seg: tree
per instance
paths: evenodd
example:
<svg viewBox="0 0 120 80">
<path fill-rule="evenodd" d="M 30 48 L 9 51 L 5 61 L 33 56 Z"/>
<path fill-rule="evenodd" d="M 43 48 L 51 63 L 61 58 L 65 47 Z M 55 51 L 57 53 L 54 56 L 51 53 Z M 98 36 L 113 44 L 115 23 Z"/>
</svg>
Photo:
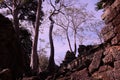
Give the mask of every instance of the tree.
<svg viewBox="0 0 120 80">
<path fill-rule="evenodd" d="M 74 41 L 74 52 L 76 55 L 77 47 L 77 39 L 79 36 L 82 42 L 83 37 L 82 34 L 84 30 L 84 27 L 82 25 L 93 18 L 93 14 L 92 16 L 86 9 L 86 5 L 81 6 L 83 5 L 79 6 L 81 7 L 77 7 L 73 5 L 71 6 L 67 6 L 66 8 L 66 5 L 62 11 L 63 14 L 61 15 L 60 14 L 57 16 L 56 24 L 62 28 L 64 30 L 65 34 L 63 35 L 66 35 L 67 40 L 69 44 L 70 51 L 73 51 L 71 45 L 69 36 L 71 32 L 73 35 L 70 37 L 73 37 Z M 61 17 L 62 15 L 63 19 L 58 19 L 57 17 L 59 16 L 60 15 Z"/>
<path fill-rule="evenodd" d="M 20 30 L 19 36 L 21 45 L 25 53 L 24 56 L 24 60 L 25 58 L 24 62 L 25 66 L 24 71 L 25 71 L 25 75 L 28 76 L 31 74 L 31 70 L 29 64 L 30 66 L 30 56 L 32 48 L 32 43 L 31 34 L 28 29 L 27 29 L 23 27 L 21 27 Z"/>
<path fill-rule="evenodd" d="M 88 31 L 95 33 L 96 36 L 97 34 L 98 40 L 99 43 L 103 43 L 103 38 L 101 32 L 101 30 L 104 24 L 104 22 L 97 19 L 94 20 L 89 22 L 87 27 Z"/>
<path fill-rule="evenodd" d="M 49 16 L 50 23 L 49 34 L 50 50 L 50 54 L 49 63 L 47 69 L 49 72 L 54 73 L 56 69 L 56 67 L 54 57 L 54 45 L 52 33 L 53 33 L 54 21 L 53 17 L 60 12 L 61 7 L 60 5 L 58 9 L 54 4 L 53 4 L 51 0 L 49 0 L 51 7 L 52 5 L 53 11 L 52 10 Z M 60 1 L 55 2 L 57 3 Z"/>
<path fill-rule="evenodd" d="M 49 62 L 48 57 L 44 54 L 46 53 L 40 53 L 39 56 L 39 66 L 42 71 L 45 71 L 47 69 L 48 63 Z"/>
<path fill-rule="evenodd" d="M 69 48 L 72 53 L 74 51 L 72 50 L 72 45 L 71 45 L 70 37 L 69 37 L 69 29 L 70 27 L 69 26 L 70 26 L 70 20 L 69 20 L 69 17 L 63 14 L 61 15 L 59 14 L 59 15 L 58 14 L 54 24 L 55 23 L 56 25 L 60 26 L 63 30 L 61 31 L 61 29 L 58 29 L 56 30 L 55 34 L 60 35 L 61 34 L 61 36 L 64 36 L 64 33 L 66 35 L 66 38 L 68 42 Z M 66 23 L 64 23 L 64 20 L 66 21 Z M 62 16 L 62 18 L 60 18 Z M 60 15 L 60 16 L 59 15 Z M 59 33 L 60 32 L 60 33 Z"/>
<path fill-rule="evenodd" d="M 19 23 L 20 25 L 19 20 L 24 20 L 22 19 L 27 20 L 31 20 L 30 16 L 32 16 L 33 19 L 33 17 L 36 13 L 35 14 L 37 6 L 37 5 L 34 4 L 37 3 L 33 0 L 3 0 L 0 5 L 1 8 L 7 8 L 8 9 L 10 14 L 13 16 L 13 24 L 16 32 L 19 36 Z M 31 12 L 32 10 L 33 12 Z M 34 14 L 32 13 L 34 12 Z"/>
<path fill-rule="evenodd" d="M 42 20 L 43 13 L 41 7 L 42 9 L 41 4 L 42 6 L 42 0 L 37 1 L 35 0 L 3 0 L 0 6 L 2 7 L 0 8 L 8 8 L 13 17 L 13 23 L 16 33 L 18 37 L 19 42 L 20 42 L 19 37 L 20 37 L 19 32 L 20 34 L 19 28 L 19 24 L 20 26 L 19 20 L 23 20 L 32 21 L 34 29 L 35 29 L 35 34 L 33 44 L 31 58 L 31 66 L 33 70 L 33 72 L 36 72 L 34 73 L 38 72 L 38 59 L 37 50 L 37 46 L 39 31 L 39 27 L 41 23 L 40 24 L 40 20 Z"/>
<path fill-rule="evenodd" d="M 33 44 L 31 58 L 31 64 L 30 65 L 32 69 L 35 74 L 39 72 L 39 61 L 37 51 L 38 38 L 39 34 L 39 29 L 40 23 L 41 25 L 40 18 L 43 16 L 40 14 L 44 13 L 42 11 L 42 0 L 38 0 L 38 5 L 36 17 L 35 28 L 35 34 Z"/>
</svg>

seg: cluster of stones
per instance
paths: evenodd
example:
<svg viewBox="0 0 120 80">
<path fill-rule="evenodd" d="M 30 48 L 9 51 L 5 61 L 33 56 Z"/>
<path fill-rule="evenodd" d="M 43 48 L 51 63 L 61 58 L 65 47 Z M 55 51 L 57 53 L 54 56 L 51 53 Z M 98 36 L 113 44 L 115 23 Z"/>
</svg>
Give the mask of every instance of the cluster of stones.
<svg viewBox="0 0 120 80">
<path fill-rule="evenodd" d="M 116 45 L 120 44 L 120 0 L 115 0 L 114 3 L 113 3 L 110 5 L 106 5 L 104 9 L 104 14 L 103 12 L 102 18 L 105 22 L 106 26 L 103 28 L 101 32 L 102 32 L 103 36 L 105 42 L 109 42 L 111 45 L 115 45 L 118 44 Z"/>
<path fill-rule="evenodd" d="M 94 57 L 92 62 L 90 66 L 89 67 L 89 71 L 91 72 L 95 69 L 97 69 L 97 71 L 96 71 L 91 75 L 95 78 L 105 80 L 119 80 L 120 78 L 120 0 L 114 0 L 114 2 L 110 5 L 106 5 L 104 8 L 104 12 L 102 16 L 102 18 L 105 22 L 106 26 L 102 29 L 101 34 L 102 32 L 105 43 L 107 43 L 107 46 L 103 49 L 102 56 L 100 54 L 97 55 L 100 55 L 98 60 L 98 57 L 97 59 L 97 63 L 94 60 L 95 57 Z M 98 67 L 94 68 L 92 64 L 97 64 L 98 66 L 99 61 L 101 63 Z"/>
</svg>

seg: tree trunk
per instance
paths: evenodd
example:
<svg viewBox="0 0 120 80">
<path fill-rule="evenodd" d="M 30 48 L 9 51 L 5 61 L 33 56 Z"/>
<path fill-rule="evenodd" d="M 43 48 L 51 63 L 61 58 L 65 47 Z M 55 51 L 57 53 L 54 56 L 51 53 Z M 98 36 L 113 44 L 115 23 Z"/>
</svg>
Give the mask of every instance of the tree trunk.
<svg viewBox="0 0 120 80">
<path fill-rule="evenodd" d="M 14 25 L 13 23 L 14 27 L 14 28 L 18 37 L 19 33 L 19 25 L 18 12 L 16 1 L 17 0 L 13 0 L 13 14 L 12 12 L 13 17 L 13 21 Z"/>
<path fill-rule="evenodd" d="M 67 39 L 69 46 L 71 52 L 74 52 L 72 50 L 71 43 L 69 37 L 68 32 L 66 32 Z"/>
<path fill-rule="evenodd" d="M 77 34 L 75 30 L 74 35 L 74 54 L 76 55 L 77 48 L 76 41 L 76 34 Z"/>
<path fill-rule="evenodd" d="M 54 46 L 52 34 L 54 24 L 54 20 L 52 18 L 53 14 L 51 14 L 49 18 L 49 19 L 51 22 L 49 31 L 49 35 L 50 47 L 51 48 L 50 52 L 50 56 L 49 61 L 48 68 L 47 68 L 49 72 L 54 73 L 55 71 L 55 67 L 54 54 Z"/>
<path fill-rule="evenodd" d="M 35 74 L 39 72 L 39 61 L 37 51 L 38 38 L 39 34 L 40 18 L 40 13 L 42 6 L 41 8 L 42 2 L 42 0 L 38 0 L 38 5 L 36 17 L 35 28 L 35 34 L 33 44 L 31 57 L 31 61 L 30 65 L 33 72 L 34 74 L 35 72 Z"/>
</svg>

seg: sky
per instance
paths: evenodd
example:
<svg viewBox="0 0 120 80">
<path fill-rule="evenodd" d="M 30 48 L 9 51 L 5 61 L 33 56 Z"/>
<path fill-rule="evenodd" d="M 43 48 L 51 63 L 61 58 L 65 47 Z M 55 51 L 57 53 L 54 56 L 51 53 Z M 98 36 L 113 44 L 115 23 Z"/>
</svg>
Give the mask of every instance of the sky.
<svg viewBox="0 0 120 80">
<path fill-rule="evenodd" d="M 63 60 L 66 52 L 69 48 L 66 40 L 64 39 L 62 42 L 61 39 L 57 38 L 55 40 L 54 38 L 55 52 L 55 60 L 57 64 L 61 63 Z M 96 11 L 95 9 L 96 5 L 94 4 L 96 4 L 98 0 L 77 0 L 82 2 L 80 3 L 85 3 L 86 4 L 87 3 L 88 4 L 87 9 L 91 12 L 93 13 L 96 18 L 96 19 L 100 19 L 101 21 L 101 17 L 102 11 L 100 10 L 101 11 Z M 49 29 L 47 28 L 43 31 L 45 32 L 44 35 L 40 35 L 41 38 L 44 38 L 47 42 L 48 40 L 48 33 Z M 93 35 L 93 39 L 92 40 L 87 40 L 84 44 L 86 45 L 92 43 L 92 42 L 94 38 L 94 43 L 95 41 L 97 44 L 98 40 L 97 40 L 95 35 Z M 49 56 L 50 55 L 49 48 L 47 51 L 47 56 Z M 49 27 L 49 24 L 44 24 L 46 25 L 42 25 L 45 26 Z M 44 8 L 49 9 L 49 7 L 47 6 Z M 43 45 L 46 43 L 41 43 Z M 92 35 L 90 34 L 89 34 L 90 36 Z"/>
</svg>

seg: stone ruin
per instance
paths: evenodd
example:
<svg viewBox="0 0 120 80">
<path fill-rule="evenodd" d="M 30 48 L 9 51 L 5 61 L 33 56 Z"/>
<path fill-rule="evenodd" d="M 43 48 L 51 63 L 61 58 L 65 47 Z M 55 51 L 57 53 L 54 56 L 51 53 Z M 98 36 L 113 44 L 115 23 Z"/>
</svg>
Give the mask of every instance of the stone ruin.
<svg viewBox="0 0 120 80">
<path fill-rule="evenodd" d="M 76 58 L 72 60 L 68 60 L 69 57 L 64 58 L 66 59 L 65 63 L 67 63 L 66 66 L 64 66 L 60 67 L 60 68 L 57 73 L 56 72 L 53 76 L 49 76 L 46 80 L 120 80 L 120 0 L 114 0 L 114 2 L 110 4 L 107 4 L 104 8 L 104 12 L 102 16 L 102 18 L 105 22 L 106 26 L 103 28 L 101 32 L 103 36 L 105 42 L 99 45 L 87 47 L 88 46 L 80 45 L 79 48 L 79 57 Z M 23 71 L 23 65 L 22 54 L 20 50 L 19 49 L 14 30 L 12 26 L 12 23 L 6 18 L 0 15 L 0 19 L 3 19 L 1 20 L 0 21 L 0 52 L 1 50 L 0 57 L 0 67 L 3 72 L 11 72 L 10 70 L 12 70 L 12 74 L 13 73 L 17 75 L 22 73 Z M 2 70 L 5 68 L 10 68 L 8 69 Z M 11 76 L 9 75 L 8 75 L 9 77 Z M 69 63 L 66 62 L 68 61 Z M 69 52 L 68 54 L 70 54 Z M 0 74 L 1 76 L 1 72 Z"/>
</svg>

